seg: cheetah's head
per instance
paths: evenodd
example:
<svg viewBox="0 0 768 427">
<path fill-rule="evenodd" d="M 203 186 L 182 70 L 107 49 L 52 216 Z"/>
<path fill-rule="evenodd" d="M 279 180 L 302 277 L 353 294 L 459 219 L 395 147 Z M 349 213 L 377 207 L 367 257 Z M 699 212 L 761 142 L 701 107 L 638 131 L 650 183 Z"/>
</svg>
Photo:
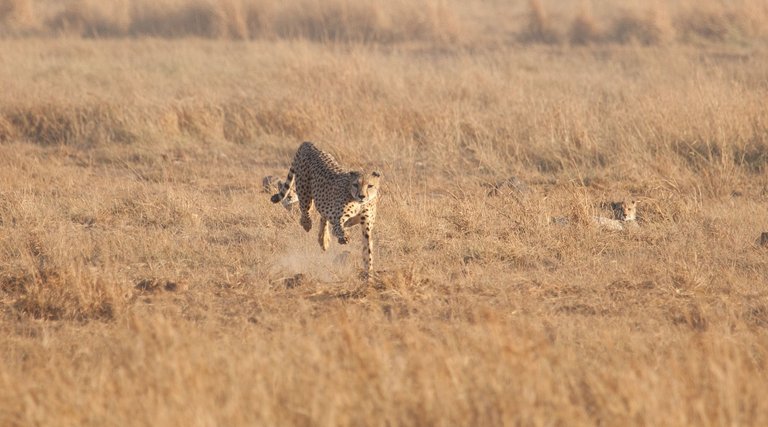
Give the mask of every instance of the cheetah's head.
<svg viewBox="0 0 768 427">
<path fill-rule="evenodd" d="M 350 195 L 356 200 L 365 203 L 372 201 L 378 196 L 378 192 L 381 176 L 379 172 L 375 171 L 369 174 L 363 174 L 356 172 L 351 172 Z"/>
<path fill-rule="evenodd" d="M 632 221 L 636 220 L 637 208 L 637 201 L 634 200 L 630 201 L 624 201 L 616 203 L 612 203 L 612 208 L 614 211 L 617 219 L 623 221 Z"/>
</svg>

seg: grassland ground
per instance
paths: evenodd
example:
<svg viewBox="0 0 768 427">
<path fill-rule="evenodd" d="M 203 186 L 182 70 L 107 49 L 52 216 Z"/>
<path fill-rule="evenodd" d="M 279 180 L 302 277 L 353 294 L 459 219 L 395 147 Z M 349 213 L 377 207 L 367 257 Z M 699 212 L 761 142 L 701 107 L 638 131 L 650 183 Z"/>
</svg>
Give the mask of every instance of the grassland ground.
<svg viewBox="0 0 768 427">
<path fill-rule="evenodd" d="M 763 43 L 549 45 L 516 43 L 473 48 L 427 43 L 334 43 L 309 40 L 99 39 L 20 37 L 0 41 L 0 425 L 768 425 L 768 251 L 754 242 L 768 227 L 768 51 Z M 350 167 L 375 167 L 385 175 L 373 247 L 379 277 L 363 295 L 349 295 L 359 284 L 361 240 L 354 228 L 350 245 L 321 253 L 314 234 L 301 231 L 296 214 L 271 203 L 260 182 L 265 175 L 284 175 L 301 140 L 312 140 Z M 639 228 L 617 233 L 594 228 L 589 219 L 607 213 L 602 203 L 631 196 L 639 201 Z"/>
</svg>

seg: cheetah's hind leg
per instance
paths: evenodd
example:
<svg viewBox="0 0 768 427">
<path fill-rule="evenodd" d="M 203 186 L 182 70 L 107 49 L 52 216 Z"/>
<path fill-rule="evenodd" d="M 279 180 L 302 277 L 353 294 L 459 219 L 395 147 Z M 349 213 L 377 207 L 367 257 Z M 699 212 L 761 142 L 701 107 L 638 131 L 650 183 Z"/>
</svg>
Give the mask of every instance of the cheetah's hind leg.
<svg viewBox="0 0 768 427">
<path fill-rule="evenodd" d="M 312 225 L 312 221 L 308 214 L 302 211 L 302 215 L 300 219 L 300 223 L 304 230 L 308 232 L 311 230 Z"/>
<path fill-rule="evenodd" d="M 312 227 L 312 221 L 310 217 L 309 212 L 313 204 L 312 199 L 308 199 L 299 197 L 300 213 L 301 211 L 300 223 L 303 228 L 306 232 L 310 231 Z M 298 194 L 302 194 L 299 191 Z"/>
</svg>

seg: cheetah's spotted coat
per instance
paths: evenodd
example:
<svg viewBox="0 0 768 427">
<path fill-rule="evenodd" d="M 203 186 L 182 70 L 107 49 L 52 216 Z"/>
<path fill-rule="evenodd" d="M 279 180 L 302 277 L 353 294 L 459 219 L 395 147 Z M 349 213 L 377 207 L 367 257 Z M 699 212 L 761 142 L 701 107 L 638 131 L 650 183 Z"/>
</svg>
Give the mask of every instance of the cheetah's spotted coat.
<svg viewBox="0 0 768 427">
<path fill-rule="evenodd" d="M 366 279 L 371 275 L 373 258 L 371 237 L 376 217 L 376 208 L 378 200 L 378 192 L 381 174 L 375 171 L 370 174 L 363 174 L 357 171 L 348 171 L 342 168 L 331 155 L 319 149 L 310 142 L 303 142 L 299 148 L 294 158 L 285 182 L 280 187 L 278 193 L 270 197 L 273 203 L 282 202 L 291 192 L 292 186 L 298 196 L 301 214 L 300 223 L 307 232 L 311 230 L 312 221 L 308 213 L 313 204 L 320 215 L 319 245 L 326 251 L 329 245 L 328 224 L 332 226 L 333 235 L 337 237 L 340 244 L 346 244 L 349 240 L 345 227 L 361 224 L 364 241 L 363 252 Z"/>
</svg>

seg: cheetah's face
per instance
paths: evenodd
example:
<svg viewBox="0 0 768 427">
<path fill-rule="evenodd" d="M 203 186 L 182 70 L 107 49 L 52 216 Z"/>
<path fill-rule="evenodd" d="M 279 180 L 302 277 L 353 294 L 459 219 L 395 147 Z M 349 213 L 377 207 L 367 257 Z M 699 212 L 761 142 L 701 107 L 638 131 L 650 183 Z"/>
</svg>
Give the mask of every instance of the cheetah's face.
<svg viewBox="0 0 768 427">
<path fill-rule="evenodd" d="M 617 219 L 623 221 L 632 221 L 636 220 L 637 206 L 637 201 L 625 201 L 613 204 L 613 208 L 616 214 Z"/>
<path fill-rule="evenodd" d="M 352 197 L 356 200 L 365 203 L 372 201 L 377 198 L 381 175 L 379 172 L 373 171 L 375 172 L 365 175 L 357 173 L 356 172 L 352 174 L 352 178 L 349 190 Z"/>
</svg>

